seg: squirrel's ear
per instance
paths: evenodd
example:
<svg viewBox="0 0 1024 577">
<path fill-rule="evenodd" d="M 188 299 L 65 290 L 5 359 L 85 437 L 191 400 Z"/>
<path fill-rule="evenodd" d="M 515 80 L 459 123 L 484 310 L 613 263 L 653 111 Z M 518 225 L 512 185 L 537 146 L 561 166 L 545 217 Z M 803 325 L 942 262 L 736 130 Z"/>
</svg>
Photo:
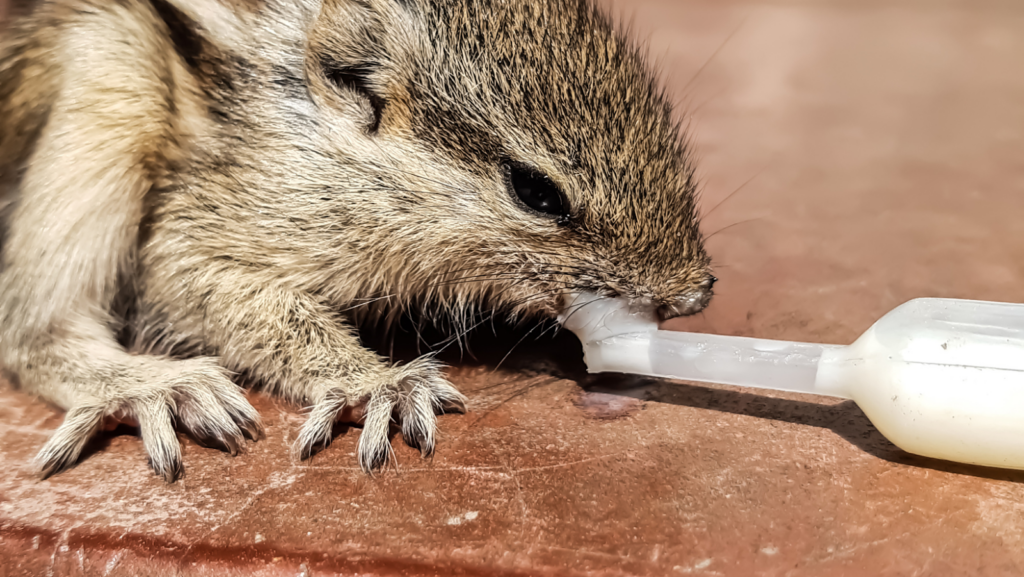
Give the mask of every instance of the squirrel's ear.
<svg viewBox="0 0 1024 577">
<path fill-rule="evenodd" d="M 226 48 L 239 45 L 243 39 L 245 28 L 243 20 L 237 12 L 238 8 L 233 7 L 221 0 L 163 0 L 168 4 L 194 23 L 197 27 L 196 31 L 205 39 L 220 48 Z M 155 2 L 158 7 L 163 2 Z"/>
<path fill-rule="evenodd" d="M 412 38 L 421 36 L 417 15 L 419 10 L 414 0 L 322 0 L 294 0 L 300 2 L 310 1 L 321 5 L 312 36 L 318 41 L 340 52 L 371 53 L 396 43 L 409 42 Z"/>
</svg>

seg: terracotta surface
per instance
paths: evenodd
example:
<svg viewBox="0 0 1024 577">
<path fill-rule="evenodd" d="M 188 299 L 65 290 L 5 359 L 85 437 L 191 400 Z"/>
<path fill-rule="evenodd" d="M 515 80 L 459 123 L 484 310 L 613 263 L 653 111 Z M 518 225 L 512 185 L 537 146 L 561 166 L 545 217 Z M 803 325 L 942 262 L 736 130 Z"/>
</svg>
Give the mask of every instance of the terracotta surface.
<svg viewBox="0 0 1024 577">
<path fill-rule="evenodd" d="M 236 459 L 185 440 L 186 478 L 166 486 L 148 470 L 140 440 L 125 429 L 102 439 L 78 468 L 44 482 L 31 478 L 28 461 L 63 416 L 17 392 L 0 391 L 0 576 L 31 575 L 814 575 L 1019 575 L 1024 573 L 1024 474 L 962 466 L 907 456 L 883 439 L 854 405 L 798 395 L 756 395 L 735 388 L 628 382 L 615 378 L 581 389 L 579 350 L 571 337 L 521 345 L 499 369 L 494 366 L 520 335 L 503 332 L 496 338 L 478 336 L 479 358 L 453 359 L 452 378 L 471 398 L 471 414 L 441 417 L 441 442 L 434 460 L 423 461 L 396 436 L 397 467 L 371 479 L 354 468 L 358 429 L 343 431 L 331 447 L 306 464 L 290 461 L 287 449 L 303 418 L 294 408 L 257 395 L 253 399 L 268 423 L 268 437 Z M 673 323 L 675 328 L 826 342 L 848 343 L 886 311 L 915 296 L 940 296 L 1024 301 L 1024 3 L 1007 2 L 688 2 L 623 0 L 614 7 L 646 34 L 675 94 L 693 110 L 693 138 L 700 151 L 710 248 L 718 264 L 719 294 L 706 314 Z"/>
</svg>

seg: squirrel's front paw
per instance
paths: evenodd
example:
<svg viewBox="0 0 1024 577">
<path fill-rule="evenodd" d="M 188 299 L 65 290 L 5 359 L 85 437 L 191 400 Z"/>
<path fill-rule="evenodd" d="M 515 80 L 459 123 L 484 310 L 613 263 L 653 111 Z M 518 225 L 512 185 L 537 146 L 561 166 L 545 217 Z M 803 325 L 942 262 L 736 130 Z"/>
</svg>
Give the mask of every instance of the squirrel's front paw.
<svg viewBox="0 0 1024 577">
<path fill-rule="evenodd" d="M 436 415 L 440 412 L 465 412 L 466 398 L 443 377 L 440 365 L 430 358 L 422 357 L 408 364 L 388 368 L 369 382 L 359 382 L 351 386 L 324 387 L 295 443 L 295 450 L 299 458 L 306 459 L 330 442 L 334 424 L 342 410 L 348 407 L 362 407 L 364 425 L 359 444 L 359 462 L 362 469 L 369 473 L 387 463 L 391 448 L 388 436 L 392 419 L 396 414 L 401 423 L 403 437 L 407 443 L 420 449 L 424 457 L 431 455 L 435 445 Z"/>
<path fill-rule="evenodd" d="M 137 423 L 153 469 L 168 482 L 173 482 L 182 472 L 180 445 L 174 430 L 174 422 L 199 441 L 219 446 L 235 454 L 244 443 L 245 437 L 256 440 L 263 432 L 258 414 L 246 399 L 242 391 L 212 359 L 172 360 L 139 356 L 129 366 L 119 366 L 110 373 L 110 381 L 91 386 L 78 385 L 79 392 L 88 400 L 77 404 L 68 411 L 62 424 L 44 446 L 36 458 L 37 467 L 44 478 L 68 468 L 74 464 L 88 441 L 103 426 L 104 418 L 113 418 Z"/>
</svg>

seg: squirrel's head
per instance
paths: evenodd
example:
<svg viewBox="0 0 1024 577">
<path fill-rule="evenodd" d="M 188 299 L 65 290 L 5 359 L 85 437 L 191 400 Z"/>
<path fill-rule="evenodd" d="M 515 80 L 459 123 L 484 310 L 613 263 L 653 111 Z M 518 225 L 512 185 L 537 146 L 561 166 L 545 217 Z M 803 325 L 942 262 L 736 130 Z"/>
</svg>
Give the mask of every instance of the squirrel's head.
<svg viewBox="0 0 1024 577">
<path fill-rule="evenodd" d="M 707 305 L 714 280 L 698 226 L 692 158 L 672 108 L 640 50 L 587 0 L 292 0 L 305 22 L 263 39 L 252 33 L 253 54 L 274 55 L 255 80 L 271 98 L 252 106 L 273 119 L 255 130 L 274 136 L 269 172 L 283 174 L 281 202 L 323 224 L 294 233 L 315 244 L 324 269 L 324 291 L 343 276 L 348 298 L 395 295 L 409 302 L 504 309 L 515 314 L 561 314 L 567 293 L 583 290 L 657 306 L 663 319 L 693 313 Z M 265 7 L 261 19 L 287 20 Z"/>
</svg>

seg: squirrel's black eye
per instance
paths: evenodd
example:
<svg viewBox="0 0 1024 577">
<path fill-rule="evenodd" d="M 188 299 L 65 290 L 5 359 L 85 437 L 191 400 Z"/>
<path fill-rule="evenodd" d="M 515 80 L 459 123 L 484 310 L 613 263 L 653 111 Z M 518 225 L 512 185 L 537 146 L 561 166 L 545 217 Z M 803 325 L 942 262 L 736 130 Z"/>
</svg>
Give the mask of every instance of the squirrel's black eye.
<svg viewBox="0 0 1024 577">
<path fill-rule="evenodd" d="M 509 168 L 508 178 L 510 187 L 516 196 L 528 207 L 543 214 L 559 217 L 559 223 L 566 221 L 569 212 L 567 203 L 558 187 L 547 177 L 534 171 L 527 167 L 512 164 Z"/>
</svg>

